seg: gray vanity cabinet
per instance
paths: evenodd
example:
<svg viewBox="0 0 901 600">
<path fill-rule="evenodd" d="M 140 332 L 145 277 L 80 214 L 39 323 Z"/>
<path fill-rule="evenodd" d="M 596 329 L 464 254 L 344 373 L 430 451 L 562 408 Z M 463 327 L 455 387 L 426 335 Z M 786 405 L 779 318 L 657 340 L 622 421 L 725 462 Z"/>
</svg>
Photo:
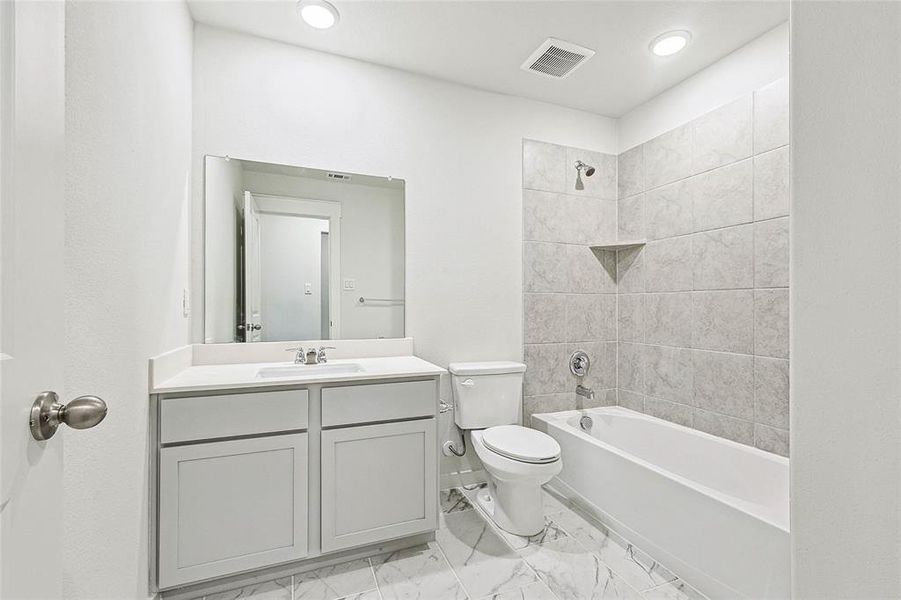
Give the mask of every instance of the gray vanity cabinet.
<svg viewBox="0 0 901 600">
<path fill-rule="evenodd" d="M 436 444 L 436 419 L 428 418 L 415 420 L 326 430 L 322 431 L 321 504 L 322 551 L 333 551 L 433 530 L 437 527 L 437 465 L 434 459 Z"/>
<path fill-rule="evenodd" d="M 162 588 L 302 558 L 307 554 L 307 503 L 308 433 L 297 433 L 163 448 L 160 452 L 159 540 L 160 546 L 159 576 Z"/>
</svg>

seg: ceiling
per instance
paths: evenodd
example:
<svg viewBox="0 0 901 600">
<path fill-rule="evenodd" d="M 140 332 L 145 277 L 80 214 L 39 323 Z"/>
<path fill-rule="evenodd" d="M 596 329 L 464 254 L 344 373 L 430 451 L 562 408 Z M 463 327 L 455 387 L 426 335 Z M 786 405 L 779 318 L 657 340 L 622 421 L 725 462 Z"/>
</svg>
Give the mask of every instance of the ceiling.
<svg viewBox="0 0 901 600">
<path fill-rule="evenodd" d="M 613 117 L 621 116 L 788 19 L 788 3 L 783 1 L 659 2 L 625 1 L 595 2 L 546 1 L 409 1 L 377 2 L 332 0 L 342 15 L 339 24 L 331 30 L 314 30 L 299 20 L 293 0 L 189 0 L 190 11 L 198 22 L 391 67 L 496 92 L 544 101 Z M 520 70 L 521 63 L 549 36 L 592 48 L 597 54 L 565 79 L 551 79 Z M 679 54 L 664 58 L 653 56 L 647 48 L 651 40 L 662 32 L 685 28 L 694 35 L 691 44 Z"/>
</svg>

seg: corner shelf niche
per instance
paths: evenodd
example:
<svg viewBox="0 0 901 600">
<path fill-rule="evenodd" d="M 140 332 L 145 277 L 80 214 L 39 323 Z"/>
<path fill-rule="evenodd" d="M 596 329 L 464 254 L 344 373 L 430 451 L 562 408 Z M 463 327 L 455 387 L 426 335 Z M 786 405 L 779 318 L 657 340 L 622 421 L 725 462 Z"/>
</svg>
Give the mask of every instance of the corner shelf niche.
<svg viewBox="0 0 901 600">
<path fill-rule="evenodd" d="M 642 247 L 646 244 L 646 240 L 642 239 L 637 240 L 627 240 L 614 242 L 594 244 L 589 247 L 593 250 L 606 251 L 612 251 L 625 250 Z"/>
</svg>

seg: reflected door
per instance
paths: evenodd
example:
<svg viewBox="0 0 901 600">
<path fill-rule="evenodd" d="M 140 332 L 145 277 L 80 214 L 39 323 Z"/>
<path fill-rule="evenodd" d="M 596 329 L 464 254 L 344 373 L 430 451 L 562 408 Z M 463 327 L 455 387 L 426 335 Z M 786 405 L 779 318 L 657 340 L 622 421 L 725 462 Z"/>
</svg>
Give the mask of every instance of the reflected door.
<svg viewBox="0 0 901 600">
<path fill-rule="evenodd" d="M 261 228 L 259 207 L 256 200 L 250 192 L 245 192 L 244 213 L 245 225 L 244 229 L 245 275 L 245 341 L 250 342 L 259 342 L 262 338 L 262 294 L 260 236 Z"/>
</svg>

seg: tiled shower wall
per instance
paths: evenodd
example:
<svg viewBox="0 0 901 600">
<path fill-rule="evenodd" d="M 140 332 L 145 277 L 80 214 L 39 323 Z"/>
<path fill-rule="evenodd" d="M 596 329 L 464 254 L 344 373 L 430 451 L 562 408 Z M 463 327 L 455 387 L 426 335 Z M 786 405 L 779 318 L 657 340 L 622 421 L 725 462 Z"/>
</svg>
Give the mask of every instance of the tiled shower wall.
<svg viewBox="0 0 901 600">
<path fill-rule="evenodd" d="M 618 156 L 618 232 L 620 239 L 647 238 L 643 249 L 618 253 L 618 404 L 772 452 L 788 455 L 788 399 L 789 172 L 788 81 L 780 80 L 625 152 Z"/>
<path fill-rule="evenodd" d="M 568 373 L 568 357 L 577 347 L 588 351 L 594 364 L 584 384 L 595 389 L 596 399 L 584 406 L 617 404 L 770 451 L 788 455 L 788 214 L 789 210 L 788 83 L 780 80 L 617 156 L 526 140 L 523 146 L 523 213 L 524 355 L 527 366 L 524 388 L 524 419 L 527 424 L 531 414 L 576 408 L 576 377 Z M 588 246 L 614 240 L 649 240 L 643 248 L 627 251 L 594 253 Z M 594 177 L 584 179 L 585 191 L 574 190 L 577 158 L 598 168 Z"/>
<path fill-rule="evenodd" d="M 585 400 L 585 406 L 616 404 L 616 306 L 615 257 L 611 252 L 593 253 L 589 246 L 616 237 L 616 156 L 534 141 L 525 140 L 523 144 L 523 217 L 524 353 L 527 370 L 524 383 L 524 422 L 529 423 L 531 413 L 575 409 L 577 400 L 574 390 L 579 381 L 568 369 L 568 358 L 575 349 L 585 349 L 592 361 L 592 367 L 583 384 L 593 388 L 596 394 L 594 401 Z M 584 191 L 575 191 L 576 171 L 573 165 L 577 159 L 596 167 L 593 177 L 583 177 Z"/>
</svg>

